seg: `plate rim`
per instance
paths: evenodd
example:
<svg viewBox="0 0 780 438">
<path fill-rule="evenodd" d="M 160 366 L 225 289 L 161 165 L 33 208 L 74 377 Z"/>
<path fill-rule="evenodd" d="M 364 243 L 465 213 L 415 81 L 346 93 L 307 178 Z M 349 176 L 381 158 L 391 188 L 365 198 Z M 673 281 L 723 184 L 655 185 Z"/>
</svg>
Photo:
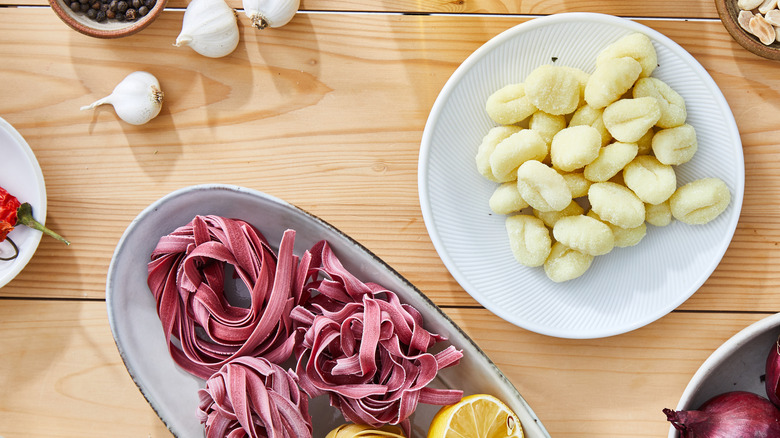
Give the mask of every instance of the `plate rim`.
<svg viewBox="0 0 780 438">
<path fill-rule="evenodd" d="M 589 12 L 568 12 L 534 18 L 509 28 L 492 37 L 468 56 L 455 70 L 440 91 L 429 113 L 422 136 L 418 161 L 418 193 L 423 219 L 430 238 L 443 263 L 456 281 L 469 295 L 487 309 L 501 318 L 521 328 L 548 336 L 572 339 L 597 339 L 627 333 L 656 321 L 669 313 L 690 298 L 708 279 L 720 263 L 732 241 L 741 213 L 744 194 L 745 176 L 744 154 L 738 128 L 731 109 L 720 88 L 705 68 L 685 49 L 669 37 L 645 25 L 629 19 L 606 14 Z M 728 230 L 711 264 L 691 285 L 690 293 L 680 295 L 666 306 L 644 318 L 622 326 L 597 328 L 585 330 L 566 330 L 518 320 L 502 308 L 493 304 L 490 299 L 477 291 L 473 293 L 474 288 L 449 255 L 434 223 L 432 205 L 430 201 L 427 176 L 432 139 L 437 120 L 458 83 L 478 62 L 492 51 L 517 35 L 526 33 L 547 25 L 576 20 L 605 24 L 643 33 L 670 50 L 684 61 L 697 75 L 706 79 L 713 92 L 713 102 L 725 111 L 729 132 L 733 138 L 736 166 L 739 172 L 731 199 L 733 211 L 727 226 Z"/>
<path fill-rule="evenodd" d="M 41 223 L 45 224 L 47 209 L 47 195 L 44 177 L 39 163 L 32 149 L 22 135 L 4 118 L 0 117 L 0 129 L 6 132 L 14 141 L 16 147 L 22 151 L 29 163 L 33 167 L 34 178 L 37 183 L 40 200 L 40 205 L 35 205 L 36 216 Z M 22 252 L 20 247 L 20 254 L 13 262 L 16 266 L 0 277 L 0 289 L 8 284 L 25 268 L 36 252 L 42 237 L 42 232 L 35 232 L 29 240 L 28 246 L 30 247 L 30 251 Z"/>
</svg>

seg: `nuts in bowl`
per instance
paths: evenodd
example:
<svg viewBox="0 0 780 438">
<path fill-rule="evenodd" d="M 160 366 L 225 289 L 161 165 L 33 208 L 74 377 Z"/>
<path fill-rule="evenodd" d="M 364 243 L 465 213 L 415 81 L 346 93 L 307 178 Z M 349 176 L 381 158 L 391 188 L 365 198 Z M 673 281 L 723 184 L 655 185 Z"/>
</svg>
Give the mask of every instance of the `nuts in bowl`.
<svg viewBox="0 0 780 438">
<path fill-rule="evenodd" d="M 167 0 L 49 0 L 52 10 L 69 26 L 80 33 L 97 38 L 118 38 L 135 34 L 150 25 L 164 9 Z"/>
<path fill-rule="evenodd" d="M 716 0 L 715 2 L 718 13 L 724 26 L 729 33 L 739 44 L 752 53 L 765 58 L 776 60 L 780 60 L 780 8 L 778 8 L 777 1 L 769 0 Z"/>
</svg>

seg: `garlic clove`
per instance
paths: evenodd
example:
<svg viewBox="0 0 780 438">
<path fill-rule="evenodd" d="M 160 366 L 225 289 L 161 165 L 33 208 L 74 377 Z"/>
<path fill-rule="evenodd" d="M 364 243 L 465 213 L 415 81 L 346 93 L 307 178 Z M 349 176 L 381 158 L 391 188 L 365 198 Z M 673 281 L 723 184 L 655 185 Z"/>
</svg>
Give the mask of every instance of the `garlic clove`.
<svg viewBox="0 0 780 438">
<path fill-rule="evenodd" d="M 243 0 L 243 8 L 246 15 L 250 20 L 253 27 L 260 29 L 268 27 L 276 28 L 283 26 L 293 19 L 299 8 L 300 4 L 300 0 Z"/>
<path fill-rule="evenodd" d="M 104 104 L 111 104 L 120 118 L 125 122 L 135 125 L 143 125 L 158 115 L 161 110 L 164 94 L 156 77 L 146 71 L 136 71 L 125 77 L 114 89 L 111 94 L 79 109 L 88 110 Z"/>
<path fill-rule="evenodd" d="M 188 46 L 201 55 L 214 58 L 224 57 L 233 52 L 237 47 L 239 40 L 239 29 L 235 11 L 226 4 L 224 0 L 192 0 L 187 7 L 184 14 L 181 31 L 174 45 L 179 47 L 184 45 Z"/>
</svg>

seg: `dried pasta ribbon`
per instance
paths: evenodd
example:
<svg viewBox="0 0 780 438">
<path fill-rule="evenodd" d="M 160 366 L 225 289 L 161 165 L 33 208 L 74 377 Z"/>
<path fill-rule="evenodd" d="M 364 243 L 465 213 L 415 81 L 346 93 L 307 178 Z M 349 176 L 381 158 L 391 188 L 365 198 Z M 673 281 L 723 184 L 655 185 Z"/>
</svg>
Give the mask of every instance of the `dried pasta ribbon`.
<svg viewBox="0 0 780 438">
<path fill-rule="evenodd" d="M 197 216 L 188 224 L 161 238 L 151 256 L 151 261 L 148 265 L 148 285 L 156 300 L 157 311 L 162 323 L 171 356 L 178 365 L 193 375 L 206 379 L 232 359 L 241 356 L 261 356 L 274 363 L 281 363 L 290 357 L 296 342 L 296 332 L 290 317 L 291 310 L 308 299 L 303 287 L 307 279 L 310 257 L 308 251 L 300 259 L 293 255 L 294 230 L 286 230 L 281 241 L 278 255 L 273 252 L 264 236 L 245 221 L 214 216 Z M 248 308 L 231 305 L 224 294 L 224 267 L 230 263 L 250 292 L 250 303 Z"/>
<path fill-rule="evenodd" d="M 245 356 L 233 360 L 222 366 L 220 370 L 209 378 L 204 389 L 199 390 L 200 401 L 198 415 L 199 420 L 205 424 L 206 438 L 240 437 L 312 438 L 312 425 L 308 410 L 308 400 L 297 385 L 294 374 L 265 359 Z"/>
<path fill-rule="evenodd" d="M 305 288 L 318 291 L 305 306 L 296 307 L 291 317 L 299 323 L 304 334 L 302 343 L 296 349 L 298 362 L 296 370 L 301 388 L 311 397 L 328 394 L 331 405 L 339 408 L 347 421 L 379 427 L 388 424 L 399 424 L 408 430 L 408 419 L 419 403 L 446 405 L 457 402 L 462 396 L 462 391 L 428 388 L 440 369 L 457 364 L 463 354 L 452 345 L 435 354 L 427 352 L 434 344 L 445 339 L 424 329 L 421 314 L 411 306 L 401 303 L 396 294 L 375 283 L 363 283 L 344 268 L 326 242 L 322 241 L 312 248 L 312 272 L 322 274 L 322 279 L 312 281 Z"/>
</svg>

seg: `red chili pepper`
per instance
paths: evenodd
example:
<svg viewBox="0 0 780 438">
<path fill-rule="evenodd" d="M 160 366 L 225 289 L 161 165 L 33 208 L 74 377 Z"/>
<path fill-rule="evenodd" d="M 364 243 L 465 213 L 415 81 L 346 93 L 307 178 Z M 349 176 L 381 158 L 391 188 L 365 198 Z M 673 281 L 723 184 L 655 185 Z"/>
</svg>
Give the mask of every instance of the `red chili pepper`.
<svg viewBox="0 0 780 438">
<path fill-rule="evenodd" d="M 32 206 L 28 203 L 22 203 L 7 191 L 0 186 L 0 242 L 7 239 L 7 234 L 11 231 L 19 224 L 38 230 L 69 245 L 71 243 L 58 234 L 52 231 L 33 218 L 32 213 Z"/>
</svg>

